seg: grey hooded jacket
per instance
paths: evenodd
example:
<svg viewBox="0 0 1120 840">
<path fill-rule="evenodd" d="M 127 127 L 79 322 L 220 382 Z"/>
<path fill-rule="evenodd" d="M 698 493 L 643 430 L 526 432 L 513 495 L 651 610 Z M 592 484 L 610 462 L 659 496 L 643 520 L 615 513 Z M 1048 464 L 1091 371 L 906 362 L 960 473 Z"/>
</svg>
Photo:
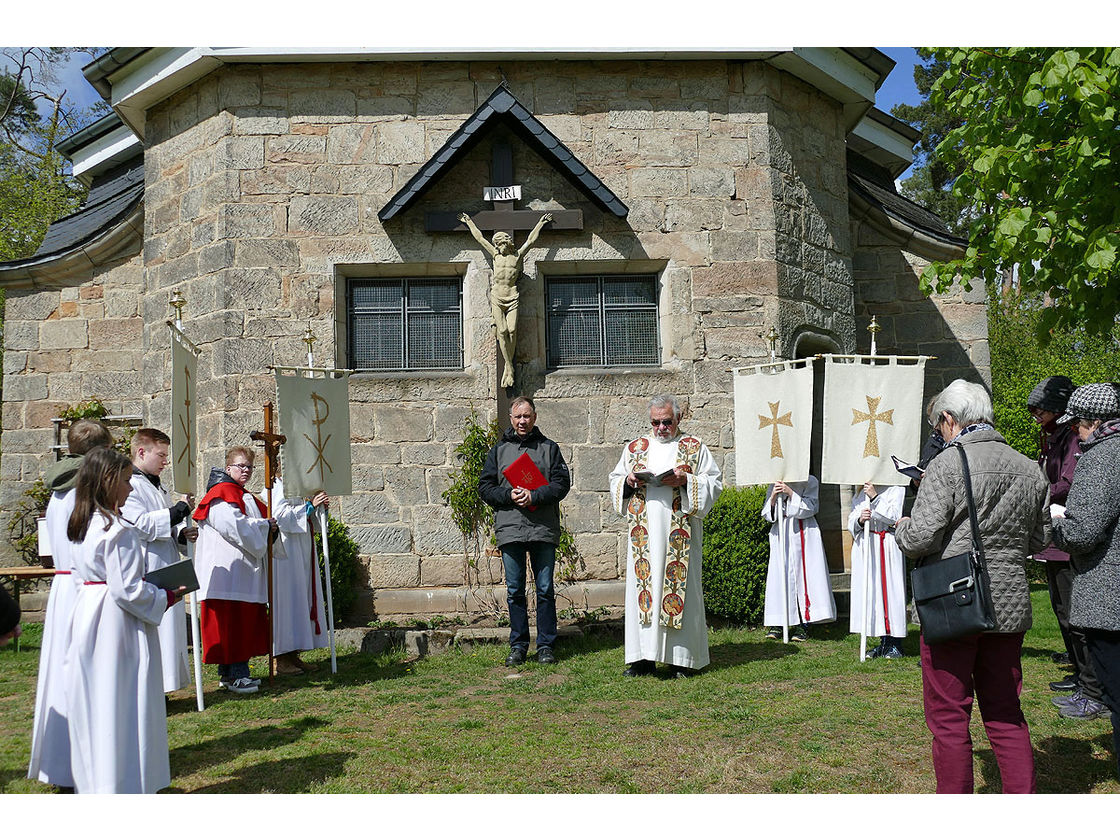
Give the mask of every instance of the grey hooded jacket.
<svg viewBox="0 0 1120 840">
<path fill-rule="evenodd" d="M 1031 627 L 1032 615 L 1025 566 L 1028 556 L 1045 546 L 1050 539 L 1049 484 L 1038 463 L 1012 449 L 995 430 L 980 429 L 957 437 L 968 459 L 974 497 L 995 610 L 995 632 L 1022 633 Z M 894 536 L 905 555 L 930 562 L 968 552 L 971 545 L 971 531 L 960 456 L 950 445 L 930 462 L 909 518 L 899 522 Z"/>
<path fill-rule="evenodd" d="M 1065 517 L 1054 519 L 1054 542 L 1061 548 L 1070 552 L 1074 572 L 1070 611 L 1070 623 L 1077 627 L 1120 632 L 1120 496 L 1116 484 L 1120 471 L 1120 420 L 1113 420 L 1103 426 L 1082 445 L 1083 453 L 1077 463 L 1067 501 Z"/>
<path fill-rule="evenodd" d="M 479 479 L 479 494 L 483 501 L 495 510 L 495 531 L 498 547 L 515 542 L 541 542 L 559 544 L 561 531 L 559 502 L 569 493 L 571 481 L 570 474 L 558 444 L 545 437 L 535 425 L 523 441 L 510 427 L 502 438 L 489 452 Z M 535 510 L 517 507 L 511 500 L 512 487 L 503 473 L 522 454 L 527 454 L 549 483 L 531 492 L 531 505 Z"/>
</svg>

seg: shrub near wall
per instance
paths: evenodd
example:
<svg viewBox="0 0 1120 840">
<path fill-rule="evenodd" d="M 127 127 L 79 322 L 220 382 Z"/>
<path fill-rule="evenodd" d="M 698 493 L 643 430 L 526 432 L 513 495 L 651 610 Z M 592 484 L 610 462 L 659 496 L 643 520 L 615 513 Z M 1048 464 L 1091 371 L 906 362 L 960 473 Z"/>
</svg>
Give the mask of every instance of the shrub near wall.
<svg viewBox="0 0 1120 840">
<path fill-rule="evenodd" d="M 716 504 L 704 519 L 702 578 L 706 610 L 709 615 L 756 626 L 762 619 L 769 548 L 768 535 L 770 524 L 760 517 L 767 489 L 762 486 L 743 488 L 724 488 Z"/>
</svg>

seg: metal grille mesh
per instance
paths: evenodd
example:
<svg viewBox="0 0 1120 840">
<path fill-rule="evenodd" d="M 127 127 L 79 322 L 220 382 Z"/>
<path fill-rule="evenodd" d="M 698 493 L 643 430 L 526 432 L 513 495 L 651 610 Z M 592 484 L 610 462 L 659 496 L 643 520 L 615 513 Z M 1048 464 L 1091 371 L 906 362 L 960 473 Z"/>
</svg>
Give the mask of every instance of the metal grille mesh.
<svg viewBox="0 0 1120 840">
<path fill-rule="evenodd" d="M 585 366 L 656 365 L 660 362 L 656 278 L 652 275 L 608 277 L 553 278 L 548 281 L 548 363 L 550 367 Z"/>
<path fill-rule="evenodd" d="M 350 366 L 355 369 L 396 370 L 462 368 L 462 337 L 461 285 L 458 278 L 416 280 L 406 279 L 354 281 L 350 289 Z"/>
</svg>

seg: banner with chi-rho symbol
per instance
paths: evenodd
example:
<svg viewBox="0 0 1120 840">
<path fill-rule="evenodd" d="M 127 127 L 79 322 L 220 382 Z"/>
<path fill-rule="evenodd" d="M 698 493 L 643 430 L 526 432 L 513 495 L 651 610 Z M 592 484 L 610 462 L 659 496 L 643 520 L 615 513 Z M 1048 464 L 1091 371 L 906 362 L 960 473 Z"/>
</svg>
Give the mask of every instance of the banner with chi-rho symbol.
<svg viewBox="0 0 1120 840">
<path fill-rule="evenodd" d="M 281 430 L 287 439 L 282 446 L 282 470 L 285 492 L 288 497 L 310 497 L 322 490 L 333 496 L 349 495 L 352 491 L 348 375 L 309 378 L 304 375 L 285 375 L 277 371 L 276 378 Z"/>
</svg>

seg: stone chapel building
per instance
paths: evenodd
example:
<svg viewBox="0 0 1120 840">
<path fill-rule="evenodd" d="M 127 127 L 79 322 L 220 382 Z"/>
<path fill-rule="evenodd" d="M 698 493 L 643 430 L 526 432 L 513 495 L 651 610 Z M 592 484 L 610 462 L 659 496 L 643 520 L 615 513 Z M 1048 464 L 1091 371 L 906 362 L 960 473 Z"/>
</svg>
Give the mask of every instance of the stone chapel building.
<svg viewBox="0 0 1120 840">
<path fill-rule="evenodd" d="M 930 354 L 926 398 L 955 377 L 990 378 L 984 290 L 928 297 L 919 290 L 918 273 L 929 260 L 958 254 L 964 246 L 937 217 L 898 195 L 892 181 L 910 164 L 917 131 L 875 108 L 875 95 L 894 63 L 877 49 L 819 48 L 696 54 L 466 52 L 394 54 L 200 47 L 113 49 L 83 70 L 113 110 L 60 147 L 92 189 L 80 211 L 53 224 L 35 256 L 0 265 L 5 298 L 1 508 L 8 512 L 53 457 L 52 418 L 68 405 L 97 395 L 114 413 L 139 415 L 148 426 L 170 425 L 169 295 L 185 297 L 184 332 L 200 348 L 198 401 L 203 474 L 262 422 L 262 404 L 276 399 L 269 364 L 298 365 L 307 359 L 301 334 L 313 330 L 317 364 L 349 368 L 354 492 L 334 506 L 361 547 L 365 580 L 354 618 L 477 610 L 478 591 L 464 585 L 464 543 L 442 501 L 466 415 L 507 418 L 488 296 L 490 261 L 456 217 L 467 211 L 487 235 L 509 228 L 518 247 L 543 211 L 556 216 L 524 258 L 514 390 L 535 397 L 542 431 L 560 443 L 575 480 L 562 512 L 585 562 L 574 584 L 560 588 L 562 608 L 623 604 L 624 527 L 610 509 L 606 480 L 624 442 L 648 429 L 646 401 L 668 391 L 688 404 L 684 429 L 702 437 L 734 483 L 731 369 L 767 360 L 774 327 L 779 358 L 868 351 L 868 320 L 878 316 L 880 353 Z M 820 519 L 839 535 L 842 510 L 838 493 Z M 500 559 L 482 568 L 483 584 L 501 584 Z M 839 572 L 847 564 L 837 538 L 829 562 Z M 485 201 L 484 187 L 512 187 L 516 189 Z"/>
</svg>

